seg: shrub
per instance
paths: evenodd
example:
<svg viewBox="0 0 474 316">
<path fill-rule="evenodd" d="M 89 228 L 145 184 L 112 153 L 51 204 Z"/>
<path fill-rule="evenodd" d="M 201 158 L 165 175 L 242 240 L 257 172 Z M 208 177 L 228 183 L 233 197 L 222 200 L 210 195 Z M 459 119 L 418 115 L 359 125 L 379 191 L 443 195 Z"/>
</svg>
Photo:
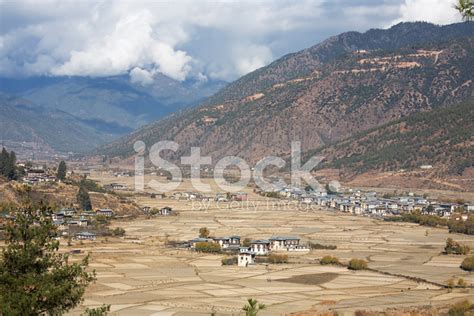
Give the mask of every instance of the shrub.
<svg viewBox="0 0 474 316">
<path fill-rule="evenodd" d="M 474 309 L 474 305 L 471 304 L 468 300 L 464 300 L 455 304 L 449 309 L 448 314 L 450 316 L 463 316 L 468 314 L 466 313 Z"/>
<path fill-rule="evenodd" d="M 466 281 L 462 278 L 460 278 L 457 283 L 458 287 L 465 288 L 467 287 L 467 285 Z"/>
<path fill-rule="evenodd" d="M 209 229 L 206 227 L 202 227 L 201 229 L 200 227 L 199 233 L 199 237 L 201 238 L 205 238 L 209 237 L 210 233 Z"/>
<path fill-rule="evenodd" d="M 469 253 L 470 249 L 467 245 L 463 245 L 455 241 L 452 238 L 448 238 L 446 242 L 445 251 L 446 254 L 465 255 Z"/>
<path fill-rule="evenodd" d="M 288 256 L 283 254 L 270 254 L 268 257 L 269 264 L 270 263 L 277 264 L 288 263 Z"/>
<path fill-rule="evenodd" d="M 337 257 L 326 255 L 328 256 L 324 256 L 321 260 L 320 258 L 320 264 L 323 265 L 334 265 L 339 264 L 339 259 Z"/>
<path fill-rule="evenodd" d="M 238 259 L 237 256 L 231 256 L 233 257 L 223 258 L 221 261 L 223 266 L 224 265 L 234 265 L 238 263 Z"/>
<path fill-rule="evenodd" d="M 125 230 L 123 228 L 119 227 L 116 228 L 112 230 L 112 235 L 115 236 L 124 236 L 125 234 Z"/>
<path fill-rule="evenodd" d="M 461 268 L 464 270 L 469 271 L 473 271 L 474 269 L 474 256 L 471 256 L 464 259 L 461 264 Z"/>
<path fill-rule="evenodd" d="M 320 249 L 329 250 L 333 250 L 337 248 L 337 246 L 333 245 L 324 245 L 322 244 L 309 242 L 309 247 L 312 249 Z"/>
<path fill-rule="evenodd" d="M 195 250 L 199 252 L 212 253 L 217 253 L 221 251 L 219 244 L 211 242 L 198 242 L 195 247 Z"/>
<path fill-rule="evenodd" d="M 366 261 L 362 259 L 351 259 L 349 263 L 348 268 L 352 270 L 362 270 L 367 269 L 368 265 L 367 261 Z"/>
<path fill-rule="evenodd" d="M 447 282 L 447 286 L 450 290 L 451 289 L 455 287 L 455 283 L 454 279 L 449 279 Z"/>
<path fill-rule="evenodd" d="M 255 259 L 255 263 L 261 263 L 259 264 L 265 263 L 269 263 L 268 257 L 266 256 L 256 256 Z"/>
<path fill-rule="evenodd" d="M 245 247 L 250 247 L 251 243 L 251 239 L 249 238 L 245 238 L 242 243 L 242 246 Z"/>
</svg>

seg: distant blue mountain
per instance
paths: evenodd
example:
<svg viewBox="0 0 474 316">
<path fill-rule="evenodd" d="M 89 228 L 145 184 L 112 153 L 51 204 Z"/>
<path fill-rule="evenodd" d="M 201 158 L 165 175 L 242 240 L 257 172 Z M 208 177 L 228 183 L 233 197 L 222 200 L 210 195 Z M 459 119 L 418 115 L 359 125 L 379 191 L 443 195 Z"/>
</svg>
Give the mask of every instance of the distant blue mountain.
<svg viewBox="0 0 474 316">
<path fill-rule="evenodd" d="M 194 105 L 223 87 L 227 83 L 220 81 L 198 81 L 190 80 L 182 82 L 177 81 L 160 74 L 151 85 L 143 86 L 139 84 L 132 83 L 127 75 L 119 76 L 97 78 L 93 77 L 51 77 L 45 76 L 22 78 L 0 78 L 0 93 L 8 95 L 10 99 L 17 98 L 28 102 L 30 113 L 36 109 L 41 112 L 62 113 L 69 119 L 95 133 L 107 135 L 106 137 L 99 137 L 98 141 L 109 139 L 128 133 L 137 128 L 171 113 Z M 81 142 L 81 151 L 96 146 L 97 141 L 90 141 L 90 146 Z M 0 99 L 0 107 L 6 107 L 6 96 Z M 15 102 L 9 102 L 10 109 Z M 10 128 L 14 130 L 15 126 L 10 124 Z M 5 117 L 0 117 L 0 123 L 5 123 L 1 121 Z"/>
</svg>

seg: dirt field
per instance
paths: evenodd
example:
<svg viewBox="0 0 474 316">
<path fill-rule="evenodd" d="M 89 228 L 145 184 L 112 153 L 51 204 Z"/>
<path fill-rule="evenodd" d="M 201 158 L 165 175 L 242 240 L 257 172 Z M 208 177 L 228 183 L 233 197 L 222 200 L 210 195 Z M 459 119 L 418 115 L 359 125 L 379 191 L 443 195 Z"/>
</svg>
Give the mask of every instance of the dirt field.
<svg viewBox="0 0 474 316">
<path fill-rule="evenodd" d="M 278 206 L 251 193 L 249 203 L 212 203 L 208 206 L 198 202 L 136 197 L 138 204 L 155 207 L 172 206 L 180 215 L 148 219 L 142 218 L 125 222 L 114 222 L 114 226 L 123 227 L 127 233 L 126 239 L 112 239 L 74 245 L 70 248 L 93 252 L 91 266 L 97 271 L 98 281 L 87 290 L 84 305 L 72 312 L 77 315 L 87 306 L 111 304 L 113 313 L 123 315 L 187 315 L 192 314 L 209 315 L 213 310 L 219 315 L 238 315 L 247 298 L 252 297 L 268 306 L 262 315 L 277 315 L 306 310 L 332 310 L 350 313 L 360 309 L 380 310 L 390 307 L 400 307 L 430 305 L 445 305 L 463 298 L 474 299 L 474 290 L 456 289 L 450 291 L 435 284 L 445 284 L 451 278 L 462 278 L 469 284 L 474 284 L 474 276 L 458 268 L 464 256 L 447 256 L 441 254 L 446 238 L 451 237 L 474 248 L 474 236 L 450 234 L 444 229 L 422 227 L 414 224 L 383 222 L 368 218 L 343 215 L 321 209 L 303 211 L 287 206 Z M 258 239 L 279 235 L 298 236 L 305 242 L 310 241 L 338 246 L 336 250 L 319 250 L 304 254 L 290 253 L 290 263 L 281 265 L 257 265 L 244 268 L 233 266 L 221 266 L 222 255 L 199 254 L 186 250 L 168 248 L 163 244 L 168 240 L 187 240 L 197 236 L 199 227 L 207 226 L 215 236 L 237 235 Z M 351 271 L 341 266 L 320 266 L 317 260 L 325 255 L 337 256 L 344 264 L 353 258 L 366 258 L 372 271 Z M 406 277 L 421 278 L 427 282 L 416 282 Z M 102 177 L 103 182 L 121 182 L 106 178 Z M 185 183 L 182 190 L 189 190 L 189 183 Z"/>
</svg>

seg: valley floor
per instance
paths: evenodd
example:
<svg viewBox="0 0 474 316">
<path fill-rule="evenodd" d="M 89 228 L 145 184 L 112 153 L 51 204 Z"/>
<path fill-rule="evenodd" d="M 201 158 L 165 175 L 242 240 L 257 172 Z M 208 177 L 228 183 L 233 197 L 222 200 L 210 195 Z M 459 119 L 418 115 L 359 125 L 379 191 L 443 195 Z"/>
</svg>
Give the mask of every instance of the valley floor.
<svg viewBox="0 0 474 316">
<path fill-rule="evenodd" d="M 435 284 L 446 284 L 448 280 L 462 278 L 469 284 L 474 284 L 474 275 L 462 271 L 459 266 L 464 256 L 447 256 L 441 254 L 447 238 L 451 237 L 474 248 L 474 236 L 449 234 L 446 229 L 428 228 L 406 223 L 388 223 L 368 218 L 343 215 L 321 209 L 302 211 L 266 207 L 262 201 L 257 207 L 227 203 L 217 205 L 213 202 L 206 210 L 198 210 L 198 202 L 154 199 L 138 196 L 136 200 L 141 205 L 156 207 L 170 205 L 180 215 L 148 219 L 142 218 L 112 224 L 124 228 L 128 236 L 124 239 L 111 239 L 74 245 L 70 248 L 93 252 L 91 265 L 97 272 L 97 282 L 88 288 L 83 305 L 71 314 L 78 314 L 87 306 L 96 306 L 104 303 L 112 305 L 112 311 L 120 315 L 182 315 L 197 314 L 208 315 L 213 311 L 224 315 L 239 314 L 248 297 L 252 297 L 268 306 L 262 315 L 284 314 L 306 310 L 325 311 L 329 310 L 352 312 L 359 310 L 382 310 L 389 307 L 426 306 L 448 305 L 464 298 L 474 299 L 474 289 L 447 290 Z M 314 250 L 305 254 L 290 254 L 290 263 L 281 265 L 257 265 L 244 268 L 233 266 L 221 266 L 221 260 L 226 255 L 210 255 L 166 247 L 164 242 L 174 240 L 187 240 L 197 237 L 199 228 L 206 226 L 214 236 L 239 235 L 243 238 L 260 239 L 278 235 L 297 236 L 303 240 L 338 246 L 336 250 Z M 325 255 L 337 256 L 344 263 L 353 258 L 365 258 L 374 271 L 350 271 L 343 267 L 318 265 L 317 259 Z M 249 191 L 250 201 L 256 204 L 262 199 Z M 404 276 L 420 278 L 428 282 L 416 282 Z"/>
</svg>

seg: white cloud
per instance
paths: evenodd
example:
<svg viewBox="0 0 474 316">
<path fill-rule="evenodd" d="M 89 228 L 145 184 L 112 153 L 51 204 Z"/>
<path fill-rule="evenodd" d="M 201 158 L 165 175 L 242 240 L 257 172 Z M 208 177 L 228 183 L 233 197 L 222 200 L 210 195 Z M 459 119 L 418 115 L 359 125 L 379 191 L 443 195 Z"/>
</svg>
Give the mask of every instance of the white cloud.
<svg viewBox="0 0 474 316">
<path fill-rule="evenodd" d="M 264 66 L 273 60 L 271 51 L 268 47 L 259 45 L 253 45 L 249 44 L 238 48 L 235 52 L 235 67 L 239 75 L 243 75 Z"/>
<path fill-rule="evenodd" d="M 130 76 L 131 82 L 136 83 L 138 83 L 145 86 L 146 85 L 152 84 L 154 80 L 153 77 L 153 73 L 150 71 L 137 67 L 136 67 L 131 70 L 129 74 Z"/>
<path fill-rule="evenodd" d="M 460 16 L 454 8 L 455 0 L 405 0 L 404 4 L 402 4 L 399 10 L 401 17 L 392 22 L 394 23 L 412 21 L 424 21 L 439 24 L 448 24 L 458 22 L 460 22 Z"/>
<path fill-rule="evenodd" d="M 190 68 L 187 64 L 192 60 L 185 52 L 177 50 L 155 37 L 153 30 L 154 20 L 153 16 L 147 9 L 132 15 L 125 16 L 118 20 L 113 31 L 105 36 L 96 38 L 87 45 L 83 50 L 71 52 L 69 60 L 51 70 L 53 75 L 84 75 L 88 76 L 115 75 L 123 73 L 136 66 L 151 65 L 158 68 L 160 72 L 176 80 L 184 80 Z"/>
<path fill-rule="evenodd" d="M 269 63 L 275 58 L 315 44 L 332 35 L 351 30 L 363 31 L 370 28 L 387 26 L 390 22 L 424 20 L 439 23 L 448 23 L 460 20 L 451 6 L 452 0 L 344 0 L 254 1 L 248 0 L 221 2 L 206 0 L 185 0 L 174 2 L 139 0 L 70 1 L 44 0 L 37 6 L 33 0 L 0 1 L 0 75 L 14 76 L 23 75 L 74 75 L 101 76 L 129 74 L 131 79 L 146 85 L 159 72 L 177 80 L 184 80 L 190 77 L 199 79 L 204 77 L 230 80 Z"/>
</svg>

